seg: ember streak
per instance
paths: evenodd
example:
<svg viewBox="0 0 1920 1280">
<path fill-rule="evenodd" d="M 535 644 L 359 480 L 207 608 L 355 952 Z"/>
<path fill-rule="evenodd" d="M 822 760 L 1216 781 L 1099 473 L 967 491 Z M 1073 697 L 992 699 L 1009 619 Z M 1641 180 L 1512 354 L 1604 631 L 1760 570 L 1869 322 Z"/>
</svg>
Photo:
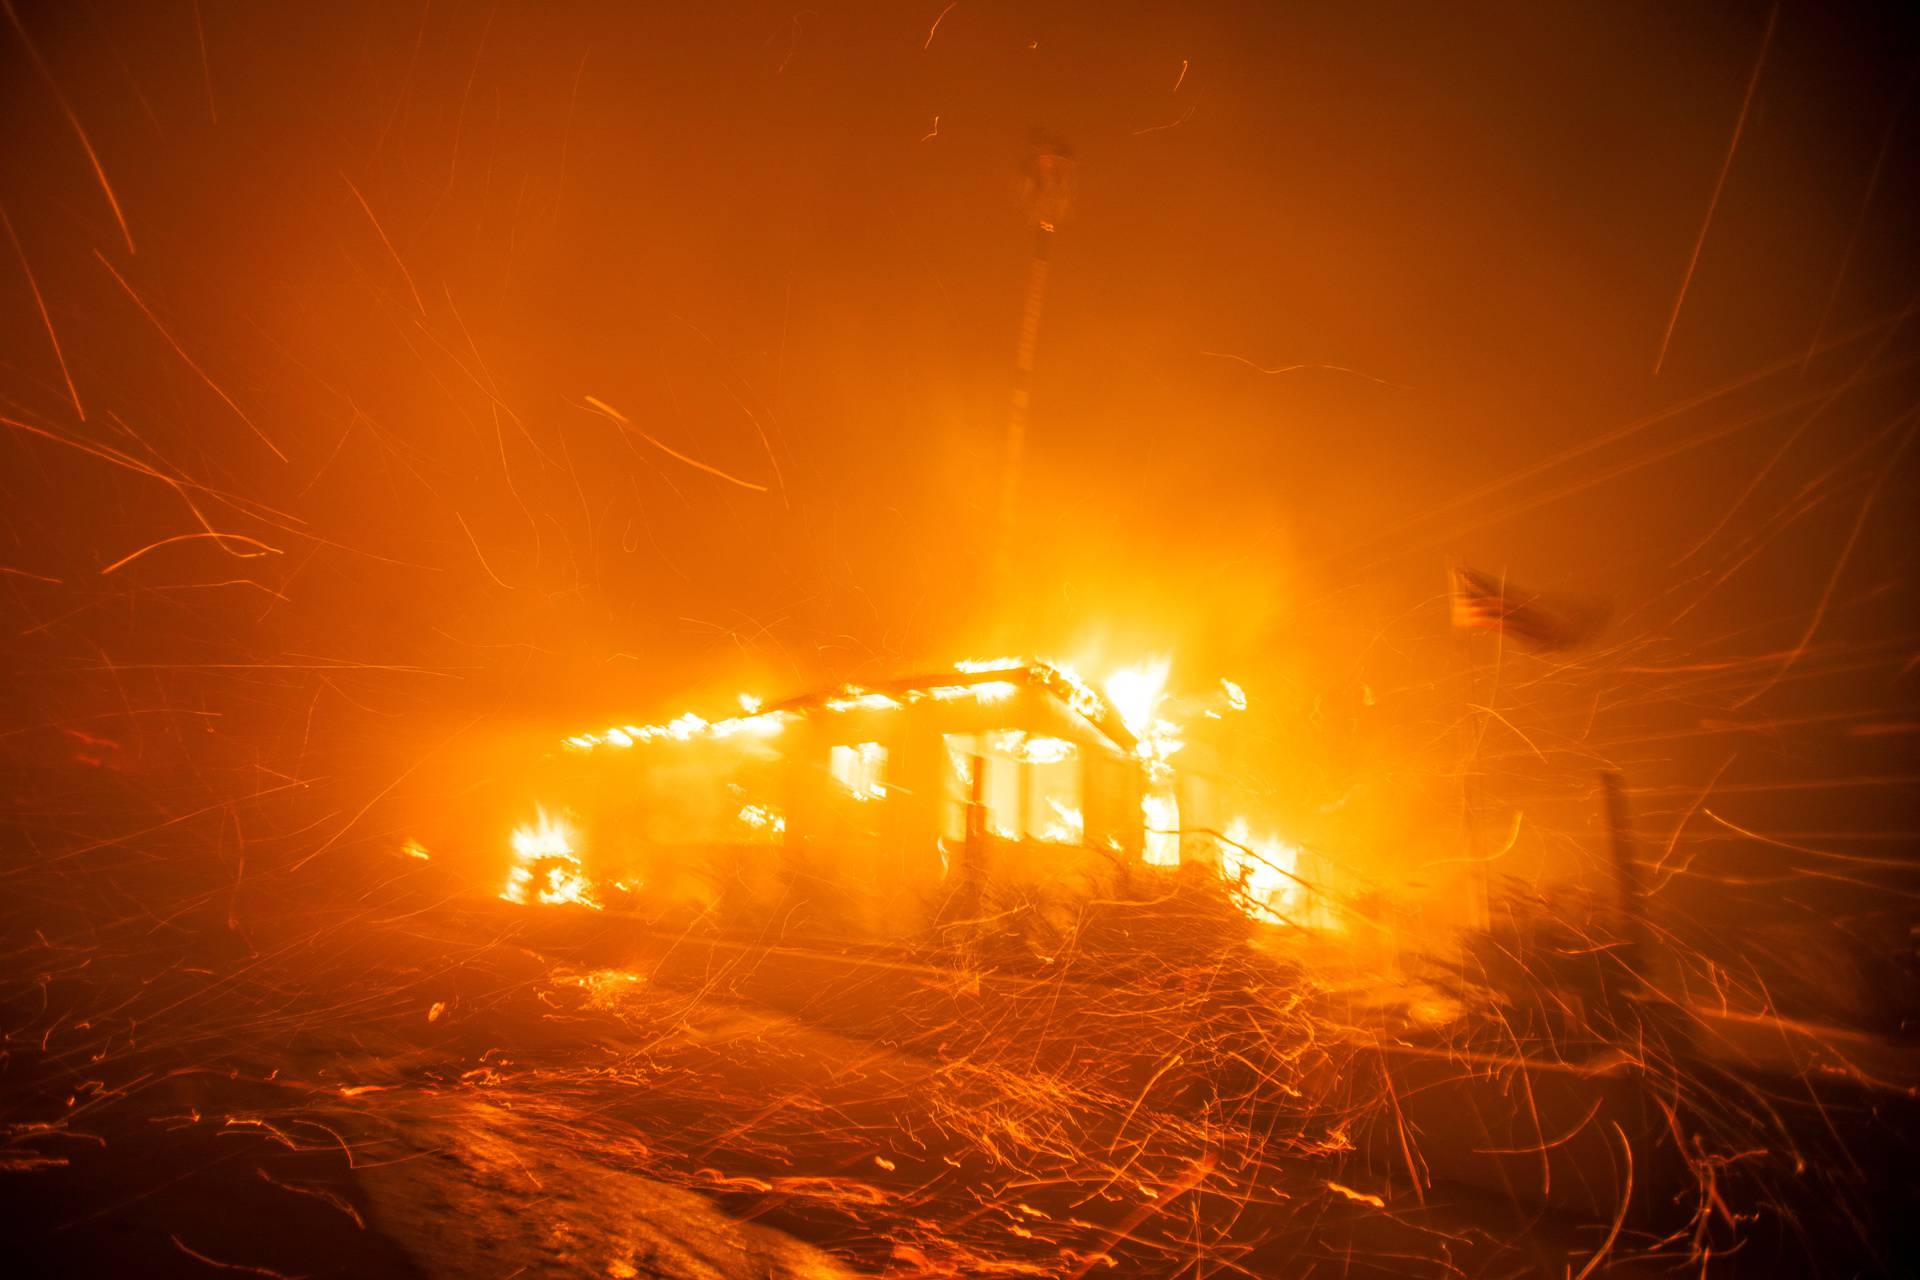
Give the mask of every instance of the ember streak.
<svg viewBox="0 0 1920 1280">
<path fill-rule="evenodd" d="M 1920 463 L 1920 24 L 1898 6 L 1188 6 L 980 1 L 822 5 L 0 3 L 0 671 L 0 956 L 0 1174 L 5 1274 L 317 1277 L 1845 1277 L 1920 1273 L 1920 856 L 1914 491 Z"/>
</svg>

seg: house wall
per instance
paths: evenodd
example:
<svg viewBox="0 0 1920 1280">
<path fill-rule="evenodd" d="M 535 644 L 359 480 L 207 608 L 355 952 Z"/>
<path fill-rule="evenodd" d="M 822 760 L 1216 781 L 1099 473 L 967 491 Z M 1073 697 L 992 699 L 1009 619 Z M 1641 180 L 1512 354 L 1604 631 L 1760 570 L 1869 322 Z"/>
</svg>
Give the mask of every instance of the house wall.
<svg viewBox="0 0 1920 1280">
<path fill-rule="evenodd" d="M 1069 740 L 1078 748 L 1086 843 L 1137 854 L 1139 842 L 1138 767 L 1055 699 L 1025 686 L 1003 701 L 983 704 L 971 698 L 814 716 L 790 729 L 786 850 L 794 930 L 893 940 L 931 930 L 963 880 L 964 850 L 948 833 L 949 757 L 946 736 L 1012 729 Z M 990 840 L 983 845 L 982 877 L 989 885 L 1059 881 L 1063 868 L 1074 863 L 1076 884 L 1089 881 L 1079 850 L 1031 841 Z M 888 750 L 884 799 L 856 801 L 827 776 L 831 747 L 877 741 Z M 1094 862 L 1109 869 L 1113 858 L 1100 856 Z"/>
<path fill-rule="evenodd" d="M 1044 691 L 1023 686 L 1001 702 L 926 699 L 893 708 L 822 711 L 790 719 L 776 735 L 650 743 L 563 756 L 547 777 L 541 802 L 573 823 L 589 874 L 600 883 L 622 882 L 629 890 L 609 889 L 607 905 L 635 912 L 664 925 L 685 926 L 700 921 L 763 934 L 898 942 L 924 935 L 955 910 L 954 893 L 963 885 L 963 843 L 946 832 L 951 804 L 947 735 L 1014 729 L 1073 742 L 1077 750 L 1084 832 L 1082 847 L 1034 841 L 992 840 L 983 843 L 982 881 L 995 890 L 1059 900 L 1104 891 L 1117 864 L 1140 850 L 1140 766 Z M 857 799 L 831 776 L 832 749 L 876 742 L 886 751 L 881 797 Z M 748 807 L 784 820 L 784 833 L 741 820 Z"/>
</svg>

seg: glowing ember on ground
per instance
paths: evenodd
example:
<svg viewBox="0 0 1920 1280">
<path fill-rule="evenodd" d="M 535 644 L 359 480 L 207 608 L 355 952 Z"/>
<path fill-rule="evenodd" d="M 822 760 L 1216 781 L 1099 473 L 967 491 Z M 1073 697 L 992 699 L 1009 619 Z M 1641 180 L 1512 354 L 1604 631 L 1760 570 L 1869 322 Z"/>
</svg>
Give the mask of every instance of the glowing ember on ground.
<svg viewBox="0 0 1920 1280">
<path fill-rule="evenodd" d="M 584 871 L 575 846 L 575 832 L 564 819 L 554 818 L 542 811 L 534 825 L 515 828 L 510 839 L 514 862 L 500 896 L 503 900 L 523 905 L 532 902 L 548 905 L 582 905 L 598 909 L 601 905 Z"/>
</svg>

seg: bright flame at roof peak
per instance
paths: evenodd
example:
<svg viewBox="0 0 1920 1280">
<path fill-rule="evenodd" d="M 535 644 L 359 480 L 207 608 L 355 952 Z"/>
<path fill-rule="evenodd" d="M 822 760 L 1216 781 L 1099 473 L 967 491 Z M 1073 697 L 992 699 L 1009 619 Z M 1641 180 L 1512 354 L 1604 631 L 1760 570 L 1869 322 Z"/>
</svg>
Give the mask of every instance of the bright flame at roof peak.
<svg viewBox="0 0 1920 1280">
<path fill-rule="evenodd" d="M 1130 731 L 1143 740 L 1150 736 L 1156 710 L 1163 697 L 1171 663 L 1169 658 L 1162 657 L 1147 660 L 1115 672 L 1104 682 L 1104 692 L 1113 710 Z"/>
</svg>

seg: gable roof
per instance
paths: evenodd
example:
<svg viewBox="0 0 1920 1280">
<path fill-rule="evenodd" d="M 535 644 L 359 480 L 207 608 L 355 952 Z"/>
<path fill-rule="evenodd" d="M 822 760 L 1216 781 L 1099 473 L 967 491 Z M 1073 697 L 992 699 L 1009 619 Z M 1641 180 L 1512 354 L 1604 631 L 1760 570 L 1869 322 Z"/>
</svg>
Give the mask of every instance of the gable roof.
<svg viewBox="0 0 1920 1280">
<path fill-rule="evenodd" d="M 582 751 L 601 746 L 628 747 L 640 742 L 729 737 L 739 733 L 771 733 L 787 720 L 822 712 L 889 709 L 926 701 L 946 702 L 967 699 L 990 703 L 1010 696 L 1022 687 L 1036 688 L 1052 697 L 1128 755 L 1138 754 L 1141 743 L 1105 698 L 1071 671 L 1044 661 L 1011 658 L 958 663 L 952 671 L 896 679 L 871 686 L 849 686 L 801 695 L 766 708 L 711 722 L 691 713 L 665 723 L 645 726 L 623 725 L 567 738 L 566 745 Z"/>
</svg>

